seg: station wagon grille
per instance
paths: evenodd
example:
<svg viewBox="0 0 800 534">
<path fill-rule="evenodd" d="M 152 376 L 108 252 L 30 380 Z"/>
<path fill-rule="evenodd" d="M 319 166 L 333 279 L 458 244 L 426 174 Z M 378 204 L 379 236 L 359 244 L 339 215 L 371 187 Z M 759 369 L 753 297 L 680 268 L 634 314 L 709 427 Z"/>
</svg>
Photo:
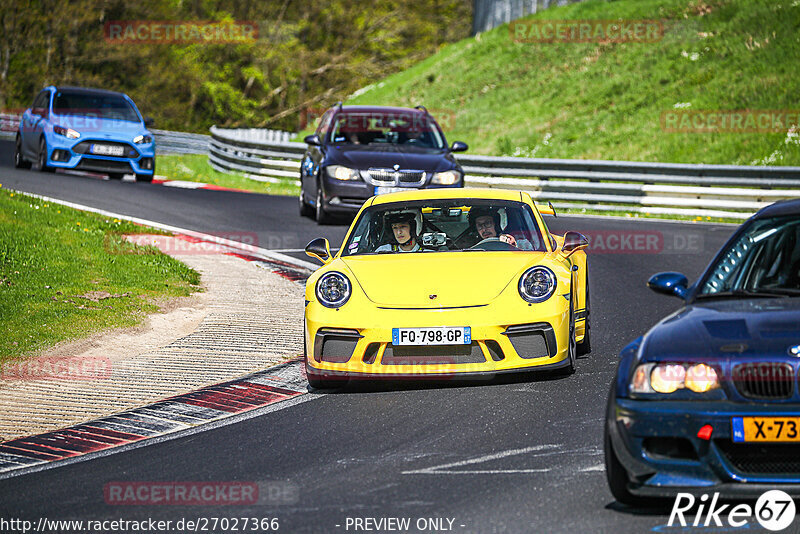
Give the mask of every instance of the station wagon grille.
<svg viewBox="0 0 800 534">
<path fill-rule="evenodd" d="M 787 363 L 777 362 L 752 362 L 738 365 L 734 367 L 732 377 L 737 391 L 744 397 L 750 399 L 785 399 L 792 396 L 794 385 L 794 372 L 792 366 Z"/>
<path fill-rule="evenodd" d="M 425 179 L 425 171 L 409 170 L 377 169 L 373 168 L 366 171 L 374 185 L 387 185 L 410 184 L 419 185 L 423 183 Z"/>
</svg>

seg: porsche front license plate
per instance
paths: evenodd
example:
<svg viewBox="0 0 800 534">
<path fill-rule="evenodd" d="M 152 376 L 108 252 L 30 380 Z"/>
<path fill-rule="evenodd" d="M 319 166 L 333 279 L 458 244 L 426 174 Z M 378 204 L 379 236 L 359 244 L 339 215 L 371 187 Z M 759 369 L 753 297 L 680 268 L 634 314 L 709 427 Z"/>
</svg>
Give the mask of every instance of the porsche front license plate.
<svg viewBox="0 0 800 534">
<path fill-rule="evenodd" d="M 733 442 L 800 442 L 800 417 L 736 417 L 732 419 L 733 437 Z"/>
<path fill-rule="evenodd" d="M 448 345 L 471 344 L 471 327 L 431 327 L 429 328 L 394 328 L 392 331 L 392 342 L 394 346 L 403 345 Z"/>
<path fill-rule="evenodd" d="M 92 153 L 99 155 L 120 156 L 124 156 L 124 147 L 112 145 L 94 144 L 92 147 Z"/>
</svg>

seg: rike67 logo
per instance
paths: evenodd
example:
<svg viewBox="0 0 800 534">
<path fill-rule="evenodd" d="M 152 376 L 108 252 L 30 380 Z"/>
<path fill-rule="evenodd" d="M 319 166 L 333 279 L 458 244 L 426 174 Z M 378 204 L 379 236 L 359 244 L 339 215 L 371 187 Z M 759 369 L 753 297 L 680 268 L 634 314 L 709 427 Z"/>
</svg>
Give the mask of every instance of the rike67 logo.
<svg viewBox="0 0 800 534">
<path fill-rule="evenodd" d="M 676 498 L 666 527 L 709 527 L 717 529 L 721 527 L 750 528 L 756 526 L 751 523 L 754 518 L 762 528 L 771 531 L 782 531 L 793 523 L 796 513 L 795 503 L 788 494 L 780 490 L 770 490 L 761 495 L 753 507 L 749 504 L 720 504 L 720 493 L 714 493 L 710 500 L 708 494 L 703 494 L 698 498 L 688 493 L 679 493 Z M 686 519 L 694 514 L 693 521 Z"/>
</svg>

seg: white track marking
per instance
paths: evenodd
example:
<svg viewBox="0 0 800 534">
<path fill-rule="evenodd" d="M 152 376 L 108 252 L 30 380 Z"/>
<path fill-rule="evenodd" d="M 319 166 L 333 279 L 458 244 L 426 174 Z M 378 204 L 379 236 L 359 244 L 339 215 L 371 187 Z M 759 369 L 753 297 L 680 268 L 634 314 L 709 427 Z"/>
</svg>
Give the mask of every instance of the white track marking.
<svg viewBox="0 0 800 534">
<path fill-rule="evenodd" d="M 91 212 L 106 216 L 160 229 L 166 231 L 182 234 L 221 244 L 245 253 L 290 264 L 313 272 L 318 269 L 319 265 L 266 249 L 204 233 L 164 224 L 149 220 L 116 213 L 50 197 L 16 190 L 8 189 L 12 191 L 49 202 L 84 211 Z"/>
<path fill-rule="evenodd" d="M 536 473 L 547 472 L 551 468 L 527 469 L 489 470 L 456 470 L 450 469 L 506 458 L 512 456 L 534 452 L 543 451 L 548 451 L 559 448 L 559 445 L 548 444 L 550 445 L 540 445 L 517 449 L 513 449 L 490 454 L 467 460 L 449 463 L 417 470 L 403 471 L 402 474 L 497 474 Z"/>
</svg>

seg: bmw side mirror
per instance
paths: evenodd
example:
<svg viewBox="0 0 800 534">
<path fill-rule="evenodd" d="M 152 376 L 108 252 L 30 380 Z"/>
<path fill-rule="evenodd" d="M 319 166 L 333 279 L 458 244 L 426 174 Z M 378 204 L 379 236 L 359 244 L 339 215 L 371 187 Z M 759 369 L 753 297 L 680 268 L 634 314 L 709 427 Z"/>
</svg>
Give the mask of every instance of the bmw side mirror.
<svg viewBox="0 0 800 534">
<path fill-rule="evenodd" d="M 450 149 L 451 152 L 463 152 L 468 150 L 468 146 L 466 143 L 458 141 L 454 141 Z"/>
<path fill-rule="evenodd" d="M 576 251 L 585 249 L 588 247 L 589 243 L 588 239 L 581 233 L 573 231 L 568 231 L 564 237 L 564 242 L 561 248 L 562 253 L 567 257 L 571 256 Z"/>
<path fill-rule="evenodd" d="M 309 256 L 317 259 L 323 263 L 328 263 L 331 258 L 331 254 L 328 240 L 324 238 L 316 238 L 307 244 L 305 248 L 305 253 Z"/>
<path fill-rule="evenodd" d="M 153 126 L 154 122 L 154 119 L 151 117 L 145 117 L 144 119 L 144 123 L 145 127 L 149 127 Z"/>
<path fill-rule="evenodd" d="M 304 142 L 309 145 L 315 146 L 319 146 L 322 144 L 320 139 L 318 135 L 316 134 L 311 134 L 313 135 L 309 135 L 304 138 Z"/>
<path fill-rule="evenodd" d="M 658 293 L 678 297 L 685 300 L 688 293 L 688 280 L 686 276 L 681 273 L 673 272 L 664 272 L 653 275 L 650 279 L 647 284 L 650 289 Z"/>
</svg>

